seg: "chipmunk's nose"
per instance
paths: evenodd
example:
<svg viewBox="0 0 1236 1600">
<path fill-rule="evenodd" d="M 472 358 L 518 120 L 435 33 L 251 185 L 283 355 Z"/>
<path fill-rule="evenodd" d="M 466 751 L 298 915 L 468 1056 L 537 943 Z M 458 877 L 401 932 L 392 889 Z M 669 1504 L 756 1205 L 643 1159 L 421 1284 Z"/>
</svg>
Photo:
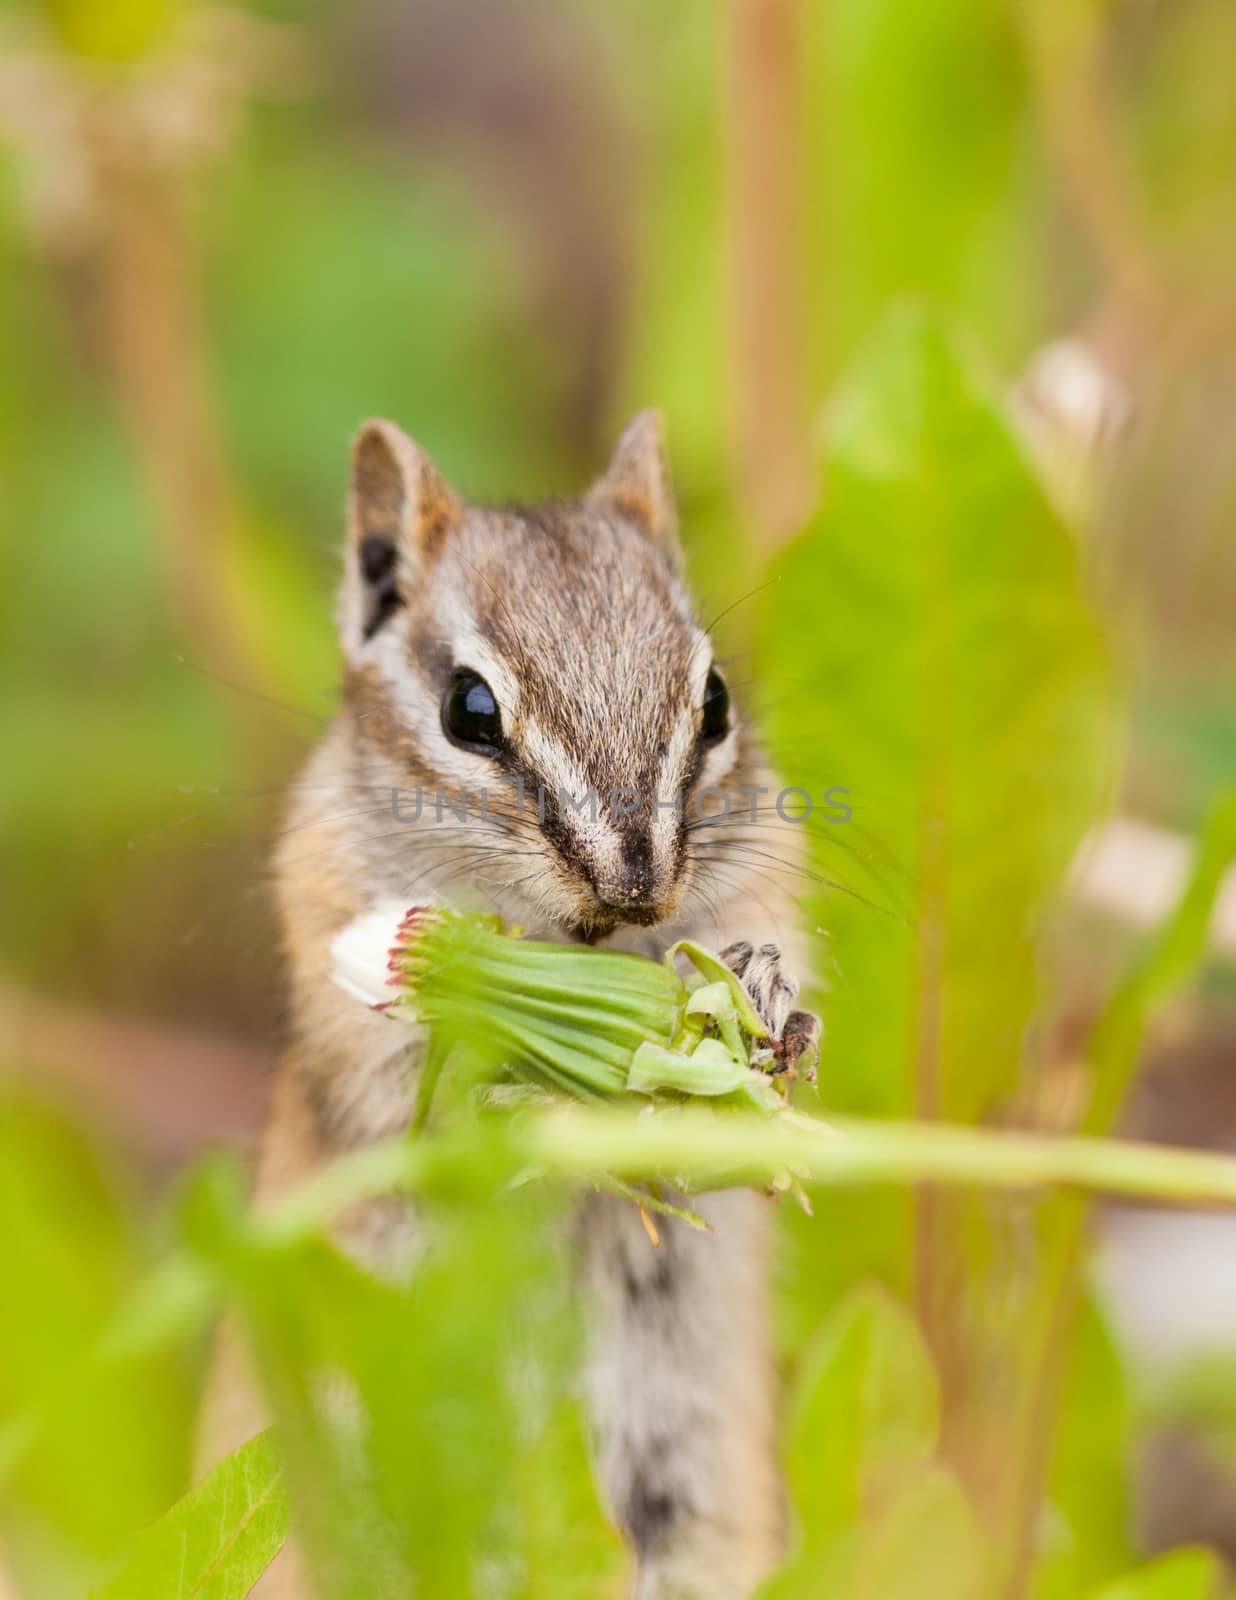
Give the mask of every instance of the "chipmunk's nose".
<svg viewBox="0 0 1236 1600">
<path fill-rule="evenodd" d="M 651 842 L 646 833 L 633 833 L 624 837 L 621 850 L 613 861 L 593 875 L 592 887 L 602 906 L 625 922 L 648 924 L 659 921 L 665 911 L 670 886 L 656 867 Z"/>
</svg>

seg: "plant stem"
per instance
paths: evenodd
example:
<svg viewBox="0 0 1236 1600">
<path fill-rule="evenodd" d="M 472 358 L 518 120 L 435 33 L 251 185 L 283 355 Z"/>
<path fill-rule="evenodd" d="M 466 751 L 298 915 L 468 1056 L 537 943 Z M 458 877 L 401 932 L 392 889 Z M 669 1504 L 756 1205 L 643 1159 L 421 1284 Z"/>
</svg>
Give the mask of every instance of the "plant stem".
<svg viewBox="0 0 1236 1600">
<path fill-rule="evenodd" d="M 1236 1208 L 1236 1157 L 1117 1140 L 1010 1133 L 934 1123 L 818 1119 L 789 1111 L 773 1119 L 689 1108 L 663 1110 L 652 1116 L 572 1107 L 513 1116 L 506 1139 L 511 1159 L 545 1177 L 588 1181 L 601 1174 L 616 1174 L 629 1182 L 664 1176 L 693 1187 L 767 1182 L 789 1167 L 809 1185 L 839 1187 L 921 1182 L 1017 1191 L 1060 1186 L 1188 1206 Z M 265 1243 L 277 1244 L 318 1228 L 350 1204 L 391 1191 L 430 1189 L 467 1167 L 476 1136 L 443 1135 L 431 1140 L 396 1140 L 343 1156 L 317 1177 L 254 1217 L 255 1234 Z"/>
<path fill-rule="evenodd" d="M 243 1226 L 246 1243 L 257 1249 L 280 1249 L 315 1233 L 358 1202 L 397 1192 L 461 1192 L 502 1172 L 611 1185 L 666 1177 L 702 1186 L 771 1181 L 788 1167 L 811 1185 L 849 1187 L 920 1182 L 1009 1190 L 1063 1186 L 1183 1205 L 1236 1208 L 1236 1157 L 1088 1137 L 1047 1137 L 928 1123 L 817 1119 L 788 1110 L 775 1118 L 686 1107 L 633 1116 L 628 1112 L 575 1106 L 518 1113 L 496 1122 L 489 1142 L 475 1131 L 396 1139 L 346 1154 L 279 1200 L 254 1212 Z M 99 1362 L 123 1361 L 176 1341 L 201 1324 L 221 1289 L 207 1265 L 187 1251 L 170 1257 L 125 1299 L 76 1379 L 87 1386 Z M 39 1435 L 42 1422 L 33 1410 L 0 1431 L 0 1480 L 15 1470 Z"/>
</svg>

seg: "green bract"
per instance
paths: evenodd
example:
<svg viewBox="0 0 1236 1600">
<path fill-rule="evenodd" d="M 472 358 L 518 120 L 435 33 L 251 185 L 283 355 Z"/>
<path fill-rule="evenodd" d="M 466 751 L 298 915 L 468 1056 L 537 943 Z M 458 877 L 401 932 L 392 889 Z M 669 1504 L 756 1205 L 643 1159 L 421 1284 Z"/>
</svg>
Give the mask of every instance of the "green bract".
<svg viewBox="0 0 1236 1600">
<path fill-rule="evenodd" d="M 388 983 L 397 993 L 384 1007 L 428 1026 L 446 1047 L 460 1042 L 498 1059 L 518 1078 L 583 1099 L 602 1100 L 629 1095 L 664 1097 L 702 1096 L 772 1111 L 783 1103 L 771 1080 L 750 1066 L 752 1040 L 768 1036 L 741 983 L 716 955 L 686 940 L 674 945 L 662 963 L 635 954 L 526 940 L 494 919 L 435 906 L 410 910 L 400 923 L 391 946 Z M 673 964 L 680 954 L 696 969 L 683 979 Z"/>
</svg>

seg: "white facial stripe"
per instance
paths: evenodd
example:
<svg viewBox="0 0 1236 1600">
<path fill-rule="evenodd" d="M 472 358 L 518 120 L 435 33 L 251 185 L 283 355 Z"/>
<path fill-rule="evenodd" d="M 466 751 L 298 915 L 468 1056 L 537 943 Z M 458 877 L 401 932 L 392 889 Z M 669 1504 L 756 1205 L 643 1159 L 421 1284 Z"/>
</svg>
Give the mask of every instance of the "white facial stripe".
<svg viewBox="0 0 1236 1600">
<path fill-rule="evenodd" d="M 501 657 L 496 654 L 477 628 L 474 616 L 456 584 L 448 592 L 441 616 L 443 637 L 450 642 L 455 665 L 477 672 L 488 683 L 496 698 L 504 721 L 509 724 L 519 712 L 519 684 Z"/>
<path fill-rule="evenodd" d="M 535 721 L 528 721 L 523 731 L 523 744 L 530 761 L 558 805 L 561 819 L 602 875 L 620 870 L 623 840 L 606 815 L 609 797 L 592 793 L 587 778 L 562 744 L 550 736 Z M 564 795 L 574 801 L 574 805 L 565 804 Z"/>
<path fill-rule="evenodd" d="M 701 631 L 696 629 L 689 660 L 691 671 L 691 705 L 698 706 L 702 704 L 706 681 L 714 659 L 712 647 L 708 637 Z"/>
<path fill-rule="evenodd" d="M 564 792 L 579 800 L 589 789 L 586 777 L 564 746 L 545 732 L 538 723 L 530 719 L 523 729 L 523 744 L 532 764 L 553 793 Z"/>
<path fill-rule="evenodd" d="M 683 713 L 674 729 L 658 774 L 658 793 L 667 798 L 680 791 L 698 736 L 700 713 L 708 676 L 714 661 L 711 646 L 705 635 L 698 632 L 692 654 L 692 695 L 689 709 Z M 737 760 L 738 746 L 736 729 L 732 725 L 725 738 L 704 753 L 696 789 L 720 785 L 733 770 Z"/>
<path fill-rule="evenodd" d="M 441 726 L 440 685 L 429 682 L 408 662 L 405 639 L 398 627 L 382 629 L 366 647 L 390 694 L 392 706 L 433 769 L 441 775 L 444 789 L 474 787 L 492 780 L 493 763 L 486 755 L 457 748 L 446 739 Z M 461 666 L 476 671 L 493 689 L 505 722 L 512 720 L 518 700 L 518 688 L 513 676 L 480 635 L 470 614 L 451 597 L 443 611 L 443 637 L 450 640 L 454 659 Z"/>
<path fill-rule="evenodd" d="M 432 696 L 427 695 L 419 677 L 407 660 L 405 642 L 398 628 L 382 629 L 369 646 L 375 664 L 390 693 L 392 705 L 400 719 L 410 730 L 421 750 L 427 754 L 433 750 L 433 740 L 441 737 L 438 704 Z"/>
<path fill-rule="evenodd" d="M 673 850 L 679 825 L 678 815 L 672 804 L 681 794 L 683 781 L 697 735 L 698 713 L 691 706 L 681 713 L 667 742 L 665 754 L 658 768 L 656 797 L 663 805 L 654 808 L 651 817 L 651 833 L 654 856 L 658 864 L 668 861 Z"/>
<path fill-rule="evenodd" d="M 738 736 L 736 728 L 732 726 L 729 732 L 716 746 L 705 752 L 696 789 L 721 786 L 734 770 L 738 757 Z"/>
</svg>

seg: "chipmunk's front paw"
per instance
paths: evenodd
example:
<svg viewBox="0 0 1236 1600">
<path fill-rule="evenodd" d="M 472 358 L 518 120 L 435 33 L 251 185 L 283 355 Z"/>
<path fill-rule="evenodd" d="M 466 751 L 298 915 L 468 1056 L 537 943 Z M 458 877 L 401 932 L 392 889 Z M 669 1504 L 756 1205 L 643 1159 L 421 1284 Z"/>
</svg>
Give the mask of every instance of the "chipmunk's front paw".
<svg viewBox="0 0 1236 1600">
<path fill-rule="evenodd" d="M 782 970 L 780 947 L 769 943 L 755 948 L 749 942 L 737 941 L 720 953 L 728 967 L 743 983 L 759 1016 L 769 1031 L 769 1036 L 752 1055 L 752 1064 L 774 1075 L 793 1067 L 813 1079 L 818 1060 L 819 1018 L 812 1013 L 792 1008 L 799 986 L 797 980 Z"/>
</svg>

